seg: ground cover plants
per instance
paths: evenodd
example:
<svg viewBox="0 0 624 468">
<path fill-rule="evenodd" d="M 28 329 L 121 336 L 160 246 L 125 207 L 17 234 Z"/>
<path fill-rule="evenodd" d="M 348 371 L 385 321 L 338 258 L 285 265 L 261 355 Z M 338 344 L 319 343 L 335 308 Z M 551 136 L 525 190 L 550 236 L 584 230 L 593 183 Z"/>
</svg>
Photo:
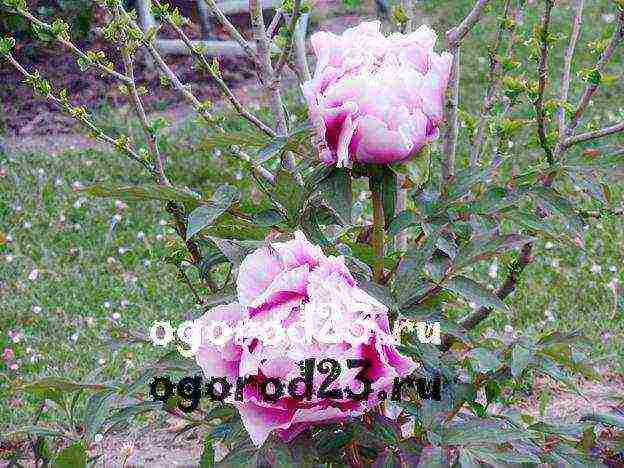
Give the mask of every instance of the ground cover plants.
<svg viewBox="0 0 624 468">
<path fill-rule="evenodd" d="M 320 32 L 311 37 L 317 63 L 311 68 L 302 45 L 293 34 L 300 15 L 311 6 L 286 2 L 278 13 L 284 20 L 278 38 L 270 40 L 278 22 L 265 24 L 258 2 L 250 1 L 253 40 L 245 39 L 209 1 L 218 19 L 247 53 L 258 74 L 271 115 L 257 115 L 239 101 L 222 79 L 218 61 L 207 58 L 180 29 L 185 19 L 165 4 L 153 2 L 154 12 L 189 44 L 199 69 L 211 76 L 241 119 L 238 131 L 228 127 L 176 75 L 152 44 L 154 31 L 141 32 L 132 13 L 113 0 L 101 3 L 110 19 L 104 36 L 119 47 L 120 62 L 117 67 L 99 52 L 78 50 L 61 19 L 45 24 L 18 0 L 4 0 L 5 7 L 27 19 L 75 54 L 85 73 L 113 75 L 129 98 L 144 132 L 143 140 L 104 131 L 86 108 L 72 105 L 72 96 L 20 64 L 13 39 L 3 38 L 0 49 L 4 59 L 40 97 L 53 101 L 99 139 L 136 164 L 150 183 L 119 184 L 112 173 L 103 181 L 78 190 L 95 197 L 163 204 L 174 230 L 162 255 L 176 270 L 180 286 L 166 293 L 199 305 L 201 321 L 217 316 L 288 320 L 291 314 L 304 314 L 318 294 L 341 302 L 344 323 L 357 319 L 348 313 L 355 300 L 369 304 L 379 328 L 366 346 L 341 343 L 331 351 L 350 360 L 364 354 L 377 363 L 365 377 L 383 391 L 389 378 L 416 372 L 442 375 L 442 400 L 423 400 L 413 391 L 394 407 L 375 398 L 355 407 L 315 399 L 312 408 L 284 399 L 262 406 L 252 393 L 240 406 L 206 404 L 188 416 L 175 411 L 176 402 L 137 401 L 152 378 L 164 372 L 203 373 L 210 378 L 222 368 L 251 369 L 260 379 L 294 371 L 267 348 L 255 362 L 244 361 L 258 348 L 253 337 L 221 354 L 205 347 L 194 362 L 170 352 L 129 380 L 118 373 L 104 379 L 93 376 L 78 381 L 50 377 L 23 384 L 20 390 L 57 405 L 63 414 L 54 430 L 37 424 L 12 430 L 12 435 L 28 434 L 35 457 L 69 467 L 87 463 L 87 449 L 97 434 L 114 430 L 134 416 L 150 411 L 170 411 L 188 421 L 185 429 L 206 428 L 201 464 L 212 465 L 216 445 L 226 450 L 224 464 L 287 465 L 327 464 L 428 466 L 521 463 L 541 463 L 588 466 L 618 452 L 617 444 L 598 454 L 596 423 L 622 429 L 622 414 L 590 414 L 577 424 L 551 424 L 514 410 L 513 404 L 539 374 L 574 387 L 573 373 L 592 375 L 588 347 L 579 333 L 550 330 L 485 337 L 481 325 L 492 316 L 512 316 L 509 296 L 516 290 L 526 268 L 543 252 L 533 248 L 540 238 L 583 253 L 589 219 L 618 217 L 607 177 L 621 165 L 622 149 L 615 144 L 624 124 L 593 122 L 591 101 L 611 80 L 608 67 L 624 39 L 624 12 L 617 2 L 608 3 L 614 22 L 607 36 L 591 46 L 597 51 L 590 66 L 571 72 L 584 21 L 584 1 L 569 5 L 571 30 L 564 38 L 552 32 L 551 23 L 562 6 L 553 2 L 476 2 L 445 32 L 415 27 L 413 10 L 407 4 L 392 9 L 400 35 L 381 34 L 378 23 L 366 22 L 341 36 Z M 142 104 L 143 89 L 133 79 L 133 58 L 139 49 L 150 54 L 162 73 L 161 84 L 175 89 L 198 113 L 201 133 L 217 159 L 225 153 L 238 159 L 247 172 L 241 180 L 206 189 L 175 183 L 191 174 L 183 163 L 170 161 L 164 121 L 149 119 Z M 461 107 L 460 81 L 465 67 L 463 42 L 488 14 L 495 18 L 496 27 L 489 50 L 484 99 L 475 109 Z M 408 328 L 398 337 L 389 332 L 397 321 L 438 321 L 443 327 L 442 345 L 422 344 Z M 288 68 L 303 85 L 305 105 L 286 106 L 280 80 Z M 502 274 L 494 291 L 479 281 L 478 267 L 496 258 Z M 561 67 L 552 66 L 555 47 L 564 49 Z M 56 438 L 69 440 L 51 453 L 46 441 Z M 252 183 L 258 199 L 245 197 Z M 277 353 L 295 363 L 289 349 Z M 120 336 L 140 343 L 146 337 Z M 572 96 L 571 83 L 581 88 Z M 318 351 L 305 348 L 303 357 Z"/>
</svg>

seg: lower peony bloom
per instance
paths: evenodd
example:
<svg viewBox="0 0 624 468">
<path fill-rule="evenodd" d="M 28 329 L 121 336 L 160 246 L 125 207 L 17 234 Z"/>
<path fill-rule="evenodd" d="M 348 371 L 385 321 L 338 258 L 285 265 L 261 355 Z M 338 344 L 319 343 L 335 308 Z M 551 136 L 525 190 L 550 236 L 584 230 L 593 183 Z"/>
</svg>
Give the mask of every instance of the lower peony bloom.
<svg viewBox="0 0 624 468">
<path fill-rule="evenodd" d="M 226 400 L 238 408 L 244 425 L 255 445 L 261 446 L 273 430 L 286 442 L 314 423 L 338 421 L 357 416 L 378 403 L 380 390 L 390 396 L 395 378 L 408 377 L 417 367 L 416 363 L 396 351 L 397 342 L 390 330 L 385 306 L 359 288 L 340 257 L 325 256 L 319 247 L 310 243 L 301 232 L 296 232 L 293 241 L 271 243 L 250 254 L 241 264 L 237 279 L 238 302 L 215 307 L 196 322 L 205 330 L 217 321 L 222 325 L 244 331 L 216 344 L 204 336 L 195 357 L 209 381 L 212 377 L 224 377 L 233 384 L 240 378 L 252 377 L 255 384 L 245 385 L 239 399 L 232 393 Z M 318 391 L 329 376 L 332 365 L 326 358 L 333 359 L 342 367 L 326 390 L 343 390 L 341 394 L 328 395 Z M 363 381 L 369 380 L 370 387 L 364 398 L 353 396 L 365 389 Z M 362 361 L 347 360 L 364 360 L 371 364 L 368 369 L 361 369 Z M 305 376 L 309 376 L 311 392 L 307 393 Z M 316 359 L 313 373 L 309 372 L 311 358 Z M 275 396 L 268 400 L 262 386 L 267 392 Z M 289 388 L 289 383 L 298 377 L 298 381 Z M 257 329 L 268 331 L 258 335 Z M 248 334 L 243 330 L 256 330 Z M 277 333 L 282 339 L 274 339 Z"/>
<path fill-rule="evenodd" d="M 436 33 L 425 25 L 407 35 L 396 33 L 387 37 L 381 34 L 379 21 L 361 23 L 356 27 L 348 29 L 340 36 L 324 31 L 313 34 L 311 40 L 317 61 L 314 77 L 303 85 L 303 92 L 309 107 L 310 118 L 316 130 L 320 156 L 325 163 L 348 167 L 354 162 L 377 164 L 389 164 L 407 160 L 438 136 L 438 126 L 443 120 L 444 95 L 449 79 L 452 56 L 447 53 L 437 54 L 432 50 L 436 40 Z"/>
</svg>

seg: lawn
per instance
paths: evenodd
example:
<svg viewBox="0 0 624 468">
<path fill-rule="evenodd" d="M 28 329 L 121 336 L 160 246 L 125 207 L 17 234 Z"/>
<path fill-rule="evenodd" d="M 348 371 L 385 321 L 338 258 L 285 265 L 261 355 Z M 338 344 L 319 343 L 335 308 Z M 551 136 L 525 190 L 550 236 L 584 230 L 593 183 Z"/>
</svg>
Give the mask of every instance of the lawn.
<svg viewBox="0 0 624 468">
<path fill-rule="evenodd" d="M 105 180 L 131 184 L 148 181 L 134 166 L 111 151 L 80 149 L 53 156 L 45 153 L 16 151 L 0 156 L 0 347 L 13 349 L 17 369 L 0 362 L 0 430 L 25 424 L 35 412 L 36 402 L 12 390 L 22 382 L 53 375 L 82 380 L 96 372 L 107 378 L 133 374 L 147 361 L 161 352 L 150 345 L 114 346 L 107 341 L 110 328 L 119 327 L 145 334 L 155 320 L 170 320 L 175 326 L 189 314 L 197 316 L 192 297 L 182 283 L 176 280 L 176 268 L 165 262 L 168 236 L 172 236 L 167 214 L 157 203 L 129 203 L 125 208 L 111 200 L 87 198 L 75 189 Z M 517 291 L 508 301 L 514 316 L 495 315 L 483 325 L 500 334 L 509 326 L 523 330 L 581 330 L 591 340 L 593 357 L 624 373 L 624 301 L 609 288 L 614 278 L 624 281 L 624 230 L 621 218 L 613 216 L 591 221 L 584 251 L 556 241 L 538 242 L 534 261 L 526 271 Z M 171 175 L 177 184 L 205 191 L 225 182 L 248 185 L 242 168 L 234 159 L 216 154 L 202 144 L 202 132 L 189 116 L 189 121 L 180 123 L 164 145 L 172 161 Z M 462 61 L 472 64 L 461 79 L 462 110 L 474 114 L 480 106 L 488 66 L 486 44 L 494 34 L 496 23 L 486 20 L 477 27 L 464 48 Z M 586 43 L 604 38 L 613 30 L 614 3 L 605 1 L 586 1 L 584 28 L 573 69 L 573 75 L 597 59 Z M 623 55 L 617 53 L 609 70 L 619 81 L 605 88 L 593 101 L 594 119 L 603 125 L 624 118 L 622 73 Z M 436 30 L 444 30 L 464 16 L 471 2 L 465 1 L 426 1 L 419 9 Z M 554 17 L 554 32 L 562 37 L 553 52 L 550 93 L 558 93 L 562 59 L 572 16 L 571 2 L 561 2 Z M 105 109 L 100 115 L 112 129 L 135 125 L 118 109 Z M 505 274 L 503 261 L 474 271 L 496 286 Z M 539 1 L 528 5 L 523 30 L 530 31 L 540 12 Z M 610 187 L 613 207 L 621 203 L 622 185 L 615 175 Z M 465 127 L 460 133 L 460 157 L 465 160 L 469 148 L 468 133 Z M 537 149 L 515 147 L 509 151 L 516 157 L 533 157 Z M 585 85 L 576 78 L 570 94 L 573 103 Z M 518 55 L 526 56 L 529 48 L 521 44 Z M 518 117 L 529 111 L 527 106 L 520 106 Z"/>
</svg>

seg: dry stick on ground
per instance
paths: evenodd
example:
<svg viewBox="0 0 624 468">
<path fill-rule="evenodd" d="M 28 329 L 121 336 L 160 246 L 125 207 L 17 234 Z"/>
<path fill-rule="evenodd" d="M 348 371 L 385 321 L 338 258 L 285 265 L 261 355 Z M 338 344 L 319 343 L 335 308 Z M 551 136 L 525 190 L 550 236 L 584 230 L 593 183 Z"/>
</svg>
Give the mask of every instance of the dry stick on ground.
<svg viewBox="0 0 624 468">
<path fill-rule="evenodd" d="M 548 43 L 549 27 L 551 18 L 551 14 L 554 4 L 554 0 L 546 0 L 546 10 L 543 16 L 539 32 L 541 46 L 540 49 L 540 56 L 538 70 L 538 96 L 534 104 L 536 111 L 537 126 L 539 142 L 545 153 L 550 165 L 554 162 L 552 149 L 547 141 L 546 130 L 546 117 L 544 107 L 544 97 L 548 73 L 548 54 L 549 48 Z"/>
<path fill-rule="evenodd" d="M 584 0 L 578 0 L 575 16 L 574 17 L 572 31 L 569 43 L 565 53 L 564 62 L 564 69 L 561 87 L 560 106 L 558 118 L 558 142 L 555 151 L 555 156 L 557 156 L 560 150 L 561 140 L 565 131 L 565 113 L 566 115 L 565 104 L 567 103 L 571 78 L 571 67 L 577 42 L 579 38 L 581 29 L 584 4 Z"/>
<path fill-rule="evenodd" d="M 602 54 L 595 67 L 595 70 L 601 73 L 617 48 L 624 39 L 624 10 L 620 10 L 618 14 L 617 28 L 608 46 Z M 559 136 L 564 141 L 570 138 L 573 132 L 578 125 L 582 116 L 586 109 L 592 96 L 597 90 L 600 85 L 592 83 L 587 85 L 576 109 L 574 115 L 565 130 L 564 134 Z M 562 145 L 561 152 L 565 151 L 565 145 Z"/>
<path fill-rule="evenodd" d="M 490 0 L 478 0 L 469 13 L 459 25 L 446 33 L 446 43 L 449 50 L 453 57 L 448 93 L 449 97 L 446 101 L 445 110 L 447 122 L 447 128 L 444 137 L 442 167 L 442 175 L 445 180 L 449 180 L 454 174 L 455 159 L 458 133 L 458 119 L 460 64 L 460 43 L 479 20 L 484 8 L 488 5 Z"/>
<path fill-rule="evenodd" d="M 495 102 L 497 88 L 500 81 L 499 68 L 500 70 L 500 61 L 498 53 L 501 44 L 506 23 L 509 15 L 511 0 L 506 0 L 503 18 L 501 19 L 493 44 L 489 53 L 490 61 L 490 67 L 487 79 L 488 83 L 485 98 L 472 147 L 470 158 L 470 167 L 475 167 L 479 161 L 483 144 L 485 133 L 485 126 L 489 112 L 490 112 Z M 510 33 L 513 34 L 513 28 Z M 513 48 L 510 47 L 510 53 Z"/>
<path fill-rule="evenodd" d="M 192 55 L 201 62 L 202 67 L 209 72 L 211 76 L 215 81 L 222 92 L 226 97 L 239 115 L 247 120 L 266 134 L 272 137 L 277 136 L 274 131 L 257 117 L 246 109 L 223 80 L 218 71 L 213 69 L 213 67 L 209 62 L 205 54 L 201 52 L 196 48 L 183 30 L 173 22 L 168 14 L 163 18 L 180 37 Z M 155 5 L 160 3 L 155 0 Z"/>
</svg>

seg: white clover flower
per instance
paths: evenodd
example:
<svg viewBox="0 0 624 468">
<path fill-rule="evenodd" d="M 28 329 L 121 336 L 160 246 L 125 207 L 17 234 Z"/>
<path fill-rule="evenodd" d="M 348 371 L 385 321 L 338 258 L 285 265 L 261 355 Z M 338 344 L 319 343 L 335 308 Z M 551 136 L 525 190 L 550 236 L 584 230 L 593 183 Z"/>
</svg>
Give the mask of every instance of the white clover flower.
<svg viewBox="0 0 624 468">
<path fill-rule="evenodd" d="M 33 269 L 28 276 L 28 279 L 31 281 L 36 281 L 39 275 L 39 270 L 37 269 Z"/>
<path fill-rule="evenodd" d="M 42 310 L 42 308 L 41 307 L 37 305 L 38 306 L 33 306 L 32 310 L 34 314 L 40 314 Z"/>
</svg>

